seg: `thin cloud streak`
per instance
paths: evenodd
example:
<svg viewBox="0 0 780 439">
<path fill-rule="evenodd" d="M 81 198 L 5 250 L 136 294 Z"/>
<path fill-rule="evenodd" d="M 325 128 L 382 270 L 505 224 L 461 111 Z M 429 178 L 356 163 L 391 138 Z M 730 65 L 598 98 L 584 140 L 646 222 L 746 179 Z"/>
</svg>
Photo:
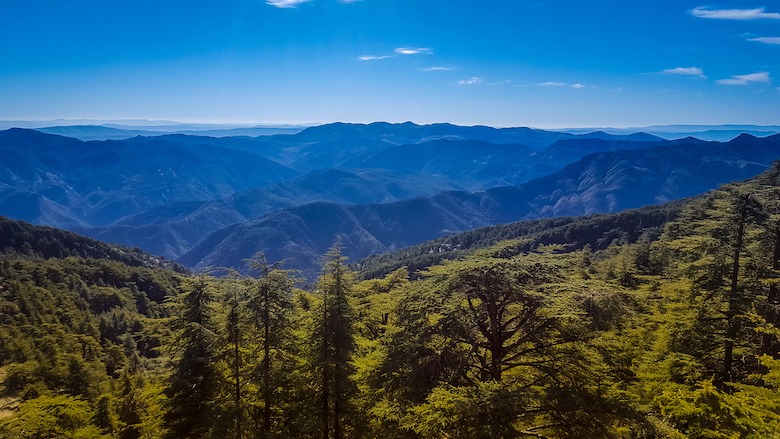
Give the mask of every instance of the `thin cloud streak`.
<svg viewBox="0 0 780 439">
<path fill-rule="evenodd" d="M 658 72 L 664 74 L 681 75 L 688 76 L 697 76 L 705 78 L 704 74 L 702 69 L 697 67 L 677 67 L 679 68 L 667 69 Z"/>
<path fill-rule="evenodd" d="M 567 83 L 555 82 L 543 82 L 545 83 L 540 83 L 537 85 L 542 86 L 552 86 L 557 87 L 569 85 Z"/>
<path fill-rule="evenodd" d="M 467 85 L 478 84 L 482 82 L 482 78 L 476 77 L 472 77 L 470 78 L 465 80 L 461 80 L 456 84 L 461 85 Z"/>
<path fill-rule="evenodd" d="M 455 69 L 448 67 L 435 66 L 432 66 L 432 67 L 423 68 L 420 70 L 425 71 L 450 71 Z"/>
<path fill-rule="evenodd" d="M 405 55 L 418 54 L 432 54 L 432 53 L 431 49 L 427 48 L 396 48 L 395 51 L 396 53 Z"/>
<path fill-rule="evenodd" d="M 487 86 L 495 86 L 500 85 L 511 84 L 512 82 L 512 80 L 506 80 L 502 81 L 485 84 Z"/>
<path fill-rule="evenodd" d="M 725 9 L 713 10 L 709 9 L 705 6 L 700 6 L 688 11 L 692 15 L 700 18 L 715 19 L 738 20 L 778 19 L 780 19 L 780 13 L 766 13 L 764 7 L 753 9 Z"/>
<path fill-rule="evenodd" d="M 571 87 L 576 89 L 585 88 L 586 86 L 582 84 L 578 83 L 574 84 L 572 84 Z"/>
<path fill-rule="evenodd" d="M 780 45 L 780 37 L 759 37 L 757 38 L 752 38 L 747 40 L 747 41 L 751 41 L 760 42 L 766 44 Z"/>
<path fill-rule="evenodd" d="M 731 85 L 745 85 L 751 82 L 769 82 L 769 72 L 758 72 L 753 74 L 741 75 L 736 75 L 731 78 L 727 79 L 723 79 L 716 81 L 720 84 Z"/>
<path fill-rule="evenodd" d="M 393 51 L 399 55 L 426 54 L 432 54 L 431 49 L 427 48 L 397 48 Z M 364 55 L 357 58 L 362 61 L 377 60 L 392 58 L 397 55 L 384 55 L 380 56 L 368 55 Z M 443 67 L 439 68 L 430 68 L 433 70 L 442 70 L 447 69 Z M 292 0 L 294 1 L 301 1 L 299 0 Z M 290 2 L 291 0 L 285 0 Z"/>
<path fill-rule="evenodd" d="M 298 4 L 307 2 L 312 0 L 267 0 L 267 4 L 280 8 L 296 8 Z"/>
</svg>

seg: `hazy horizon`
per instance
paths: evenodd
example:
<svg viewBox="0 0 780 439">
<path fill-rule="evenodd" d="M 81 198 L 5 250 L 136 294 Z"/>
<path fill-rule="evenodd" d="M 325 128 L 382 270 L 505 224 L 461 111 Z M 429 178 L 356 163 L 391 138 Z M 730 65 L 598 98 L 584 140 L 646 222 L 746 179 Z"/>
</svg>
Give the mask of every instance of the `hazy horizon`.
<svg viewBox="0 0 780 439">
<path fill-rule="evenodd" d="M 363 122 L 340 121 L 309 123 L 285 123 L 273 124 L 258 122 L 254 123 L 220 122 L 196 122 L 188 121 L 128 119 L 54 119 L 50 120 L 0 120 L 0 131 L 12 128 L 25 128 L 29 129 L 86 126 L 107 127 L 130 130 L 137 130 L 141 129 L 149 131 L 172 132 L 179 130 L 190 131 L 227 130 L 231 129 L 252 128 L 303 129 L 310 127 L 325 125 L 334 123 L 363 124 Z M 603 130 L 624 131 L 647 130 L 670 133 L 678 132 L 683 133 L 693 130 L 712 130 L 716 131 L 737 130 L 756 130 L 767 129 L 767 132 L 780 132 L 780 124 L 772 125 L 737 124 L 703 125 L 671 124 L 665 125 L 631 126 L 582 126 L 540 127 L 519 125 L 509 126 L 481 125 L 496 128 L 512 128 L 525 127 L 533 129 L 556 131 L 576 131 Z M 412 121 L 398 122 L 375 121 L 370 123 L 390 123 L 395 124 L 411 122 L 420 125 L 431 125 L 417 123 Z M 437 124 L 450 122 L 433 122 Z"/>
</svg>

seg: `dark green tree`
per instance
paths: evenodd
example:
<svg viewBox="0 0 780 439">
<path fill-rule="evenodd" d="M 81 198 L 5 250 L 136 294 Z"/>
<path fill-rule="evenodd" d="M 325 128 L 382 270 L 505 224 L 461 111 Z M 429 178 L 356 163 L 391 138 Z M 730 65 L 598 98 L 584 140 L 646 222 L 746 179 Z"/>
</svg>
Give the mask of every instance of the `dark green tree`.
<svg viewBox="0 0 780 439">
<path fill-rule="evenodd" d="M 213 404 L 218 388 L 218 377 L 214 346 L 214 331 L 212 319 L 212 297 L 209 276 L 203 275 L 191 281 L 190 290 L 181 295 L 174 324 L 179 333 L 175 346 L 176 356 L 173 361 L 173 370 L 165 393 L 168 398 L 170 408 L 165 417 L 169 438 L 204 438 L 210 436 L 217 409 Z"/>
<path fill-rule="evenodd" d="M 269 264 L 263 253 L 258 253 L 250 261 L 250 269 L 257 272 L 257 277 L 253 280 L 247 307 L 262 348 L 262 357 L 256 362 L 252 378 L 261 389 L 261 399 L 262 416 L 256 415 L 255 421 L 258 437 L 266 438 L 270 437 L 272 429 L 273 395 L 272 388 L 279 384 L 279 377 L 274 375 L 274 358 L 279 363 L 283 363 L 282 354 L 289 329 L 288 317 L 292 307 L 292 290 L 295 280 L 292 271 L 279 269 L 283 262 Z"/>
<path fill-rule="evenodd" d="M 340 239 L 335 244 L 324 257 L 322 272 L 317 284 L 318 291 L 322 300 L 319 309 L 314 310 L 313 324 L 310 335 L 311 345 L 312 363 L 318 372 L 321 386 L 321 406 L 322 438 L 340 439 L 345 436 L 345 424 L 348 420 L 349 411 L 349 397 L 354 389 L 349 377 L 352 370 L 350 363 L 355 346 L 353 323 L 353 311 L 349 299 L 352 286 L 352 276 L 349 270 L 344 264 L 346 258 L 342 256 Z"/>
</svg>

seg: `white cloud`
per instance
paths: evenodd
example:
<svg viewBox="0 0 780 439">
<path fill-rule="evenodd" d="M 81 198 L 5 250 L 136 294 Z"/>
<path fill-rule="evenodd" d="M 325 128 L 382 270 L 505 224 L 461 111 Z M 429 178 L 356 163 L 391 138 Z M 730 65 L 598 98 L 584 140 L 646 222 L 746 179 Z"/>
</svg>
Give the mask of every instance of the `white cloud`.
<svg viewBox="0 0 780 439">
<path fill-rule="evenodd" d="M 449 67 L 436 66 L 432 66 L 430 67 L 429 67 L 421 69 L 423 71 L 449 71 L 454 69 Z"/>
<path fill-rule="evenodd" d="M 432 53 L 431 49 L 427 48 L 396 48 L 395 51 L 396 53 L 405 55 L 416 54 L 430 54 Z"/>
<path fill-rule="evenodd" d="M 677 67 L 679 68 L 667 69 L 663 70 L 659 73 L 666 74 L 682 75 L 693 76 L 698 76 L 704 78 L 703 71 L 701 68 L 695 67 Z"/>
<path fill-rule="evenodd" d="M 780 19 L 780 13 L 767 13 L 763 7 L 754 9 L 725 9 L 713 10 L 709 9 L 705 6 L 700 6 L 688 11 L 692 15 L 700 18 L 738 20 L 774 19 Z"/>
<path fill-rule="evenodd" d="M 365 56 L 360 56 L 358 59 L 362 61 L 375 60 L 379 60 L 389 58 L 392 56 L 379 56 L 363 55 Z"/>
<path fill-rule="evenodd" d="M 585 88 L 586 86 L 582 84 L 578 83 L 574 84 L 572 84 L 571 87 L 576 89 Z"/>
<path fill-rule="evenodd" d="M 763 43 L 768 44 L 773 44 L 780 45 L 780 37 L 760 37 L 756 38 L 752 38 L 747 40 L 748 41 L 754 41 Z"/>
<path fill-rule="evenodd" d="M 482 78 L 476 77 L 471 77 L 471 78 L 464 80 L 458 81 L 458 85 L 465 85 L 478 84 L 482 82 Z"/>
<path fill-rule="evenodd" d="M 541 83 L 537 85 L 544 86 L 553 86 L 557 87 L 564 86 L 568 85 L 566 83 L 554 82 L 544 82 L 546 83 Z"/>
<path fill-rule="evenodd" d="M 267 4 L 280 8 L 295 8 L 298 4 L 307 2 L 312 0 L 267 0 Z"/>
<path fill-rule="evenodd" d="M 745 85 L 751 82 L 769 82 L 770 78 L 768 72 L 758 72 L 753 74 L 741 75 L 736 75 L 731 78 L 718 80 L 717 82 L 721 84 L 732 85 Z"/>
</svg>

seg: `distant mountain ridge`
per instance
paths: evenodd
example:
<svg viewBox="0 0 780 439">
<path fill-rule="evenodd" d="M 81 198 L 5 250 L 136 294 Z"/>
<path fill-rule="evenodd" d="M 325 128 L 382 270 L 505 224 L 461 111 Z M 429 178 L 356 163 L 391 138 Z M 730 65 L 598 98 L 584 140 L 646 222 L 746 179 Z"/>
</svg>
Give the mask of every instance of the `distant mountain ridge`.
<svg viewBox="0 0 780 439">
<path fill-rule="evenodd" d="M 413 145 L 393 145 L 346 160 L 337 159 L 341 167 L 350 171 L 327 169 L 315 170 L 295 180 L 264 188 L 245 191 L 225 199 L 201 203 L 178 202 L 156 207 L 149 211 L 123 218 L 108 226 L 96 228 L 73 228 L 79 232 L 102 240 L 138 245 L 155 253 L 174 258 L 182 255 L 210 233 L 232 224 L 248 221 L 278 209 L 319 201 L 340 204 L 366 204 L 391 202 L 423 195 L 429 197 L 446 190 L 477 190 L 523 183 L 535 177 L 545 176 L 590 153 L 622 149 L 643 149 L 656 145 L 672 145 L 667 141 L 640 142 L 624 140 L 604 140 L 597 136 L 557 141 L 537 153 L 522 145 L 498 145 L 480 141 L 435 140 Z M 333 161 L 332 145 L 316 144 Z M 318 157 L 322 166 L 333 165 L 323 157 Z M 391 168 L 394 172 L 372 169 L 376 167 Z"/>
<path fill-rule="evenodd" d="M 242 230 L 260 242 L 281 246 L 280 254 L 296 255 L 306 267 L 322 253 L 321 242 L 331 243 L 335 233 L 349 234 L 355 257 L 398 248 L 446 234 L 497 223 L 532 218 L 616 211 L 700 193 L 730 179 L 748 177 L 761 171 L 777 157 L 776 136 L 761 138 L 744 134 L 725 144 L 690 138 L 669 141 L 647 133 L 612 134 L 599 131 L 577 134 L 522 128 L 463 127 L 449 124 L 379 123 L 366 124 L 336 123 L 306 128 L 294 134 L 218 137 L 182 134 L 139 136 L 124 140 L 86 141 L 17 128 L 0 133 L 0 214 L 35 223 L 73 229 L 98 239 L 140 247 L 171 258 L 180 256 L 195 265 L 206 259 L 217 261 L 240 244 L 224 245 L 214 236 L 230 237 L 226 229 Z M 250 224 L 264 230 L 265 236 L 249 230 Z M 107 127 L 70 127 L 75 130 Z M 215 253 L 207 245 L 222 248 Z"/>
<path fill-rule="evenodd" d="M 42 133 L 32 130 L 12 129 L 0 133 L 0 213 L 34 223 L 45 223 L 65 227 L 108 224 L 126 215 L 172 201 L 213 199 L 228 196 L 245 189 L 264 186 L 285 180 L 295 175 L 293 171 L 258 155 L 212 145 L 205 146 L 189 145 L 156 137 L 142 137 L 121 141 L 85 142 L 67 137 Z"/>
<path fill-rule="evenodd" d="M 244 222 L 280 209 L 320 201 L 344 204 L 366 204 L 391 202 L 423 195 L 433 195 L 444 190 L 463 189 L 457 186 L 436 180 L 424 179 L 409 175 L 398 175 L 376 171 L 357 173 L 328 169 L 311 172 L 299 178 L 272 186 L 244 191 L 227 198 L 202 202 L 182 202 L 170 203 L 133 215 L 126 216 L 109 226 L 93 228 L 78 227 L 72 228 L 76 232 L 105 241 L 137 245 L 150 251 L 171 258 L 182 255 L 210 233 L 230 225 Z"/>
<path fill-rule="evenodd" d="M 289 266 L 311 272 L 336 235 L 341 236 L 345 246 L 345 254 L 355 260 L 377 253 L 394 250 L 448 234 L 488 225 L 537 218 L 613 212 L 655 204 L 699 194 L 729 181 L 748 178 L 762 172 L 780 156 L 780 135 L 762 139 L 744 135 L 726 144 L 695 143 L 659 146 L 643 150 L 619 150 L 590 155 L 554 174 L 515 187 L 501 187 L 478 192 L 445 192 L 429 198 L 419 198 L 382 205 L 348 206 L 320 203 L 285 209 L 242 224 L 234 225 L 214 233 L 178 260 L 187 266 L 200 267 L 211 265 L 241 266 L 243 259 L 263 250 L 270 259 L 293 258 Z"/>
</svg>

